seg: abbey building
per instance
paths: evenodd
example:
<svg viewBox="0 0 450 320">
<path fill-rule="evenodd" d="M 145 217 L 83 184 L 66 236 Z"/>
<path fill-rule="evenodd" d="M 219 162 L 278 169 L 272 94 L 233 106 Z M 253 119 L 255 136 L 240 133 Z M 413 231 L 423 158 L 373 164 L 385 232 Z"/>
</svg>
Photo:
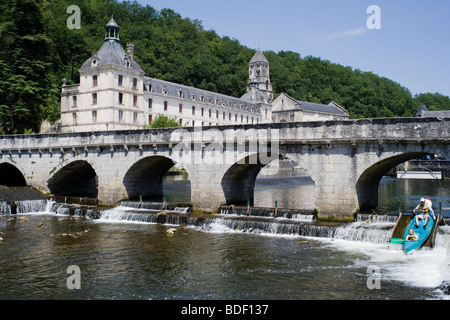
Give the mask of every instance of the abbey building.
<svg viewBox="0 0 450 320">
<path fill-rule="evenodd" d="M 99 51 L 93 54 L 79 69 L 80 83 L 76 85 L 68 85 L 63 81 L 61 96 L 61 132 L 78 132 L 141 129 L 151 124 L 155 117 L 160 114 L 176 118 L 181 126 L 207 126 L 237 124 L 253 124 L 286 121 L 326 120 L 339 118 L 348 118 L 348 113 L 334 102 L 327 106 L 298 102 L 282 93 L 275 101 L 270 76 L 269 62 L 259 48 L 249 63 L 249 80 L 246 93 L 240 98 L 229 96 L 145 76 L 145 72 L 134 59 L 133 53 L 134 49 L 133 44 L 128 44 L 125 52 L 120 41 L 120 29 L 113 17 L 106 26 L 104 42 Z"/>
</svg>

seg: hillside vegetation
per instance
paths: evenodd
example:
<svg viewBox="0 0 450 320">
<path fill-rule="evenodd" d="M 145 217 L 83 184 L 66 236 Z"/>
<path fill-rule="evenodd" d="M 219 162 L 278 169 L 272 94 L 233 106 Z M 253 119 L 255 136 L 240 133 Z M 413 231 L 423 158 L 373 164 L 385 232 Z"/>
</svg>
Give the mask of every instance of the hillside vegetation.
<svg viewBox="0 0 450 320">
<path fill-rule="evenodd" d="M 0 4 L 0 129 L 5 133 L 38 132 L 40 123 L 47 118 L 52 123 L 59 118 L 59 97 L 62 79 L 66 78 L 69 84 L 79 82 L 78 67 L 95 52 L 99 49 L 103 41 L 104 27 L 113 15 L 121 28 L 120 36 L 123 45 L 129 42 L 135 43 L 135 59 L 149 76 L 238 97 L 244 94 L 248 78 L 248 63 L 256 51 L 240 44 L 238 40 L 218 36 L 214 30 L 204 30 L 200 21 L 182 17 L 171 9 L 156 10 L 150 6 L 143 6 L 135 2 L 119 2 L 114 0 L 3 0 Z M 275 95 L 284 92 L 296 99 L 313 102 L 329 103 L 331 99 L 348 110 L 352 118 L 414 116 L 420 104 L 426 104 L 429 110 L 450 109 L 450 98 L 437 93 L 427 93 L 413 97 L 408 89 L 386 78 L 310 56 L 303 57 L 298 53 L 287 51 L 276 52 L 266 51 L 265 55 L 270 62 L 271 74 Z M 81 29 L 68 29 L 66 22 L 70 15 L 66 12 L 68 5 L 79 5 L 81 12 Z"/>
</svg>

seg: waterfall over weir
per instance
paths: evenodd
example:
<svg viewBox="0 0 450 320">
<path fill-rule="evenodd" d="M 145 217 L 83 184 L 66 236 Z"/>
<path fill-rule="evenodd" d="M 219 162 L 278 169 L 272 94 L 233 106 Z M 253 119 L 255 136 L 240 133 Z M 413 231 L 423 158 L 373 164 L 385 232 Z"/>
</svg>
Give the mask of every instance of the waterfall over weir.
<svg viewBox="0 0 450 320">
<path fill-rule="evenodd" d="M 17 214 L 34 212 L 46 212 L 47 200 L 25 200 L 23 201 L 14 201 L 14 203 L 16 206 L 16 212 Z M 7 215 L 12 214 L 12 204 L 13 202 L 9 202 L 4 201 L 0 202 L 0 215 Z"/>
<path fill-rule="evenodd" d="M 110 209 L 93 207 L 62 203 L 46 200 L 30 200 L 28 201 L 17 201 L 17 214 L 36 213 L 50 213 L 82 217 L 108 222 L 122 222 L 145 223 L 192 227 L 208 232 L 235 232 L 274 235 L 281 235 L 326 238 L 375 243 L 388 243 L 390 234 L 394 226 L 397 216 L 381 215 L 359 215 L 354 223 L 317 222 L 316 215 L 312 212 L 290 209 L 259 208 L 230 206 L 222 206 L 218 214 L 205 214 L 189 212 L 190 207 L 169 203 L 143 202 L 123 201 L 120 206 Z M 0 215 L 11 215 L 10 203 L 0 201 Z"/>
</svg>

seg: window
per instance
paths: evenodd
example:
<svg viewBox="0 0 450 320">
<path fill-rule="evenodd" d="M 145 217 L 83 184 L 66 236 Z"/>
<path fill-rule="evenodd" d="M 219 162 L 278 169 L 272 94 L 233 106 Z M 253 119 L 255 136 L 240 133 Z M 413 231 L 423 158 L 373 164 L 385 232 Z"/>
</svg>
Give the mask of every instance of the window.
<svg viewBox="0 0 450 320">
<path fill-rule="evenodd" d="M 209 117 L 213 116 L 212 115 L 212 111 L 213 110 L 209 109 Z"/>
<path fill-rule="evenodd" d="M 243 121 L 243 115 L 241 115 L 241 124 Z"/>
<path fill-rule="evenodd" d="M 219 118 L 219 112 L 220 111 L 216 110 L 216 118 Z"/>
<path fill-rule="evenodd" d="M 95 123 L 97 122 L 97 111 L 92 111 L 92 122 Z"/>
<path fill-rule="evenodd" d="M 72 105 L 73 107 L 77 107 L 77 96 L 73 96 L 72 99 Z"/>
<path fill-rule="evenodd" d="M 223 117 L 224 121 L 226 118 L 226 114 L 227 113 L 223 112 Z"/>
<path fill-rule="evenodd" d="M 265 109 L 265 119 L 267 119 L 268 115 L 268 111 L 269 110 Z"/>
<path fill-rule="evenodd" d="M 201 116 L 204 116 L 204 108 L 201 108 Z"/>
<path fill-rule="evenodd" d="M 229 116 L 229 121 L 233 120 L 232 119 L 232 115 L 230 111 Z"/>
<path fill-rule="evenodd" d="M 195 121 L 193 119 L 192 124 L 193 128 L 195 125 Z"/>
<path fill-rule="evenodd" d="M 118 119 L 119 123 L 120 123 L 124 122 L 123 115 L 123 111 L 119 110 L 118 115 Z"/>
<path fill-rule="evenodd" d="M 152 123 L 152 115 L 149 115 L 149 125 L 153 124 Z"/>
<path fill-rule="evenodd" d="M 182 113 L 183 109 L 183 105 L 181 104 L 179 104 L 179 113 Z"/>
<path fill-rule="evenodd" d="M 76 113 L 72 113 L 73 123 L 73 125 L 77 125 L 77 114 Z"/>
<path fill-rule="evenodd" d="M 92 96 L 92 104 L 97 104 L 97 93 L 93 93 Z"/>
<path fill-rule="evenodd" d="M 118 98 L 118 102 L 119 104 L 123 104 L 123 93 L 119 93 Z"/>
<path fill-rule="evenodd" d="M 137 82 L 138 82 L 136 78 L 133 78 L 133 89 L 137 89 Z"/>
<path fill-rule="evenodd" d="M 192 115 L 195 115 L 195 106 L 192 106 Z"/>
<path fill-rule="evenodd" d="M 134 112 L 133 115 L 133 124 L 137 124 L 137 118 L 138 116 L 136 112 Z"/>
<path fill-rule="evenodd" d="M 95 75 L 92 77 L 93 83 L 92 87 L 93 85 L 93 87 L 97 87 L 98 83 L 98 77 L 99 76 Z"/>
<path fill-rule="evenodd" d="M 239 121 L 237 119 L 238 115 L 236 113 L 235 116 L 235 122 Z"/>
<path fill-rule="evenodd" d="M 118 86 L 123 86 L 123 76 L 122 75 L 118 75 Z"/>
<path fill-rule="evenodd" d="M 133 95 L 133 106 L 137 106 L 137 102 L 138 98 L 136 95 Z"/>
<path fill-rule="evenodd" d="M 179 125 L 182 126 L 182 119 L 179 119 Z"/>
<path fill-rule="evenodd" d="M 164 101 L 164 111 L 167 111 L 168 107 L 168 102 L 166 101 Z"/>
<path fill-rule="evenodd" d="M 153 102 L 151 98 L 149 99 L 148 100 L 148 108 L 151 109 L 152 109 L 152 104 Z"/>
</svg>

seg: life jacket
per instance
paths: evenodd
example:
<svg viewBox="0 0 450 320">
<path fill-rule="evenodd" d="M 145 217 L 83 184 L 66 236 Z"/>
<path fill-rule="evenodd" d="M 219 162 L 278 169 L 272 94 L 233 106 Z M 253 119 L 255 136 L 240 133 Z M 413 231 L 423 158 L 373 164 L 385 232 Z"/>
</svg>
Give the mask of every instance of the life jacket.
<svg viewBox="0 0 450 320">
<path fill-rule="evenodd" d="M 428 200 L 431 204 L 432 203 L 430 199 L 425 199 L 425 201 L 424 206 L 419 206 L 419 210 L 420 214 L 425 213 L 425 214 L 429 214 L 430 212 L 430 208 L 428 206 Z"/>
<path fill-rule="evenodd" d="M 415 234 L 411 235 L 408 235 L 406 239 L 408 241 L 413 241 L 418 240 L 418 236 Z"/>
</svg>

